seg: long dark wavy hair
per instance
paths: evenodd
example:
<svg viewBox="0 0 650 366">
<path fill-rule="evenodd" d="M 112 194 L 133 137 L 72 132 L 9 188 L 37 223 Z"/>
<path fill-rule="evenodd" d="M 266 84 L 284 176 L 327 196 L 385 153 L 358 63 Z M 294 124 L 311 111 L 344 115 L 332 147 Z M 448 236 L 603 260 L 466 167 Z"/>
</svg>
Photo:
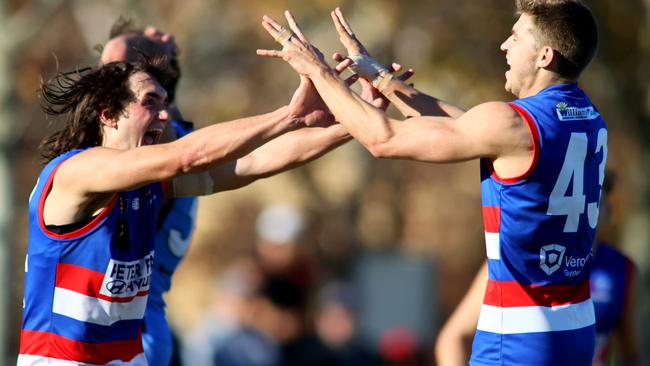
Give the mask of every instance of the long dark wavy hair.
<svg viewBox="0 0 650 366">
<path fill-rule="evenodd" d="M 52 79 L 41 83 L 40 93 L 42 110 L 49 116 L 57 116 L 64 115 L 64 127 L 48 136 L 42 141 L 39 148 L 44 164 L 65 152 L 78 148 L 101 145 L 103 136 L 99 118 L 100 112 L 107 109 L 109 118 L 114 118 L 120 115 L 128 103 L 136 99 L 129 85 L 129 77 L 137 72 L 146 72 L 156 79 L 163 87 L 167 88 L 169 82 L 175 78 L 175 73 L 169 66 L 169 60 L 164 57 L 149 58 L 143 56 L 141 61 L 133 62 L 115 62 L 100 66 L 83 68 L 69 72 L 60 72 Z"/>
</svg>

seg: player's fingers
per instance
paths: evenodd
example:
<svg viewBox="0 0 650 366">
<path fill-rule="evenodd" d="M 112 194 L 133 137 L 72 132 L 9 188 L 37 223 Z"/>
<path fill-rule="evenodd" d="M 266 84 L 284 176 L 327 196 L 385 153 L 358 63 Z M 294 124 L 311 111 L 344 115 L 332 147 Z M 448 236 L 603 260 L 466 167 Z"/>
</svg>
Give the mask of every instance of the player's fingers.
<svg viewBox="0 0 650 366">
<path fill-rule="evenodd" d="M 158 36 L 158 37 L 162 35 L 162 31 L 161 33 L 156 27 L 152 26 L 147 26 L 143 32 L 145 36 L 150 37 L 154 37 Z"/>
<path fill-rule="evenodd" d="M 283 46 L 292 38 L 293 33 L 290 31 L 282 27 L 276 28 L 273 23 L 270 22 L 265 19 L 262 23 L 263 26 L 272 37 L 273 37 L 275 41 Z"/>
<path fill-rule="evenodd" d="M 396 78 L 402 81 L 405 81 L 412 77 L 414 74 L 415 73 L 413 69 L 408 69 L 408 70 L 404 72 L 404 73 Z"/>
<path fill-rule="evenodd" d="M 272 23 L 270 23 L 265 20 L 263 20 L 262 23 L 262 25 L 271 36 L 275 39 L 280 32 L 274 27 Z"/>
<path fill-rule="evenodd" d="M 350 59 L 346 58 L 338 64 L 336 65 L 335 69 L 338 74 L 339 74 L 345 70 L 345 69 L 351 65 L 352 65 L 353 61 Z"/>
<path fill-rule="evenodd" d="M 331 11 L 331 17 L 333 21 L 335 28 L 337 32 L 341 38 L 345 38 L 349 37 L 349 33 L 346 30 L 342 24 L 335 11 Z"/>
<path fill-rule="evenodd" d="M 335 9 L 335 13 L 341 24 L 347 33 L 349 35 L 353 37 L 354 37 L 354 33 L 349 25 L 346 20 L 339 6 Z"/>
<path fill-rule="evenodd" d="M 165 43 L 170 43 L 174 42 L 174 36 L 170 33 L 166 33 L 161 36 L 161 41 Z"/>
<path fill-rule="evenodd" d="M 340 62 L 341 62 L 346 59 L 347 59 L 347 57 L 337 52 L 335 53 L 334 53 L 332 57 L 335 61 Z"/>
<path fill-rule="evenodd" d="M 287 43 L 292 42 L 297 45 L 302 42 L 296 37 L 292 31 L 281 26 L 271 19 L 270 17 L 264 16 L 262 23 L 263 26 L 267 31 L 274 39 L 278 43 L 284 47 Z"/>
<path fill-rule="evenodd" d="M 282 51 L 278 50 L 257 49 L 256 52 L 257 55 L 267 57 L 282 58 L 283 56 Z"/>
<path fill-rule="evenodd" d="M 282 26 L 278 23 L 272 18 L 270 16 L 264 15 L 263 18 L 263 22 L 265 22 L 267 23 L 274 29 L 278 32 L 282 29 Z"/>
<path fill-rule="evenodd" d="M 308 40 L 299 27 L 296 22 L 295 19 L 290 11 L 286 10 L 285 12 L 285 16 L 291 29 L 300 40 L 306 44 L 310 42 Z"/>
</svg>

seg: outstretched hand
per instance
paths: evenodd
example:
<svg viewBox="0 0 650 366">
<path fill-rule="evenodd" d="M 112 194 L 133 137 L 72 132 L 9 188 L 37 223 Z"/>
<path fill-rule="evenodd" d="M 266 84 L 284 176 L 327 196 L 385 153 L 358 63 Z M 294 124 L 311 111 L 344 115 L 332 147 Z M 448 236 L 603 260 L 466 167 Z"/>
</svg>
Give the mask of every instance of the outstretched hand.
<svg viewBox="0 0 650 366">
<path fill-rule="evenodd" d="M 351 28 L 344 16 L 340 8 L 337 7 L 334 11 L 331 12 L 331 16 L 338 34 L 340 42 L 345 48 L 348 54 L 347 57 L 339 53 L 334 53 L 333 58 L 339 62 L 346 58 L 354 60 L 361 56 L 365 56 L 365 59 L 370 59 L 374 60 L 363 44 L 361 42 Z M 354 64 L 350 67 L 356 72 L 360 72 L 361 77 L 369 81 L 376 75 L 372 74 L 366 74 L 358 68 L 359 65 Z M 410 78 L 414 73 L 413 69 L 408 69 L 402 75 L 395 77 L 403 81 L 404 81 Z M 397 72 L 401 71 L 402 67 L 399 63 L 393 63 L 390 65 L 392 66 L 385 68 L 391 72 Z M 366 86 L 363 82 L 361 86 Z"/>
<path fill-rule="evenodd" d="M 344 16 L 341 10 L 338 7 L 331 12 L 331 16 L 338 34 L 339 34 L 339 40 L 346 49 L 349 56 L 365 55 L 370 56 L 370 55 L 364 46 L 357 38 L 355 34 L 352 30 Z"/>
<path fill-rule="evenodd" d="M 293 95 L 289 105 L 290 113 L 292 117 L 301 119 L 306 126 L 325 126 L 333 124 L 335 120 L 325 103 L 321 98 L 311 80 L 304 75 L 300 75 L 300 83 Z M 335 67 L 335 72 L 338 74 L 347 68 L 353 62 L 350 60 L 344 60 Z M 358 79 L 356 75 L 353 75 L 344 81 L 350 86 Z"/>
<path fill-rule="evenodd" d="M 291 31 L 283 27 L 270 17 L 265 15 L 262 22 L 263 26 L 275 40 L 283 46 L 282 50 L 257 50 L 257 55 L 281 58 L 288 62 L 300 75 L 300 84 L 294 93 L 289 105 L 289 112 L 292 117 L 300 119 L 307 126 L 321 126 L 333 123 L 334 119 L 326 105 L 321 98 L 312 82 L 308 77 L 309 73 L 315 72 L 320 68 L 331 70 L 325 61 L 322 53 L 310 43 L 297 24 L 293 16 L 288 10 L 284 12 Z M 337 75 L 351 65 L 352 61 L 348 59 L 340 62 L 333 70 Z M 359 78 L 355 74 L 345 81 L 349 86 Z"/>
<path fill-rule="evenodd" d="M 309 76 L 315 74 L 319 69 L 332 70 L 324 60 L 323 54 L 314 46 L 309 41 L 298 26 L 293 16 L 289 11 L 285 11 L 285 16 L 291 30 L 286 29 L 269 16 L 263 16 L 262 25 L 278 44 L 279 43 L 283 46 L 281 50 L 269 50 L 259 49 L 255 52 L 261 56 L 281 58 L 287 62 L 297 72 L 302 75 Z"/>
</svg>

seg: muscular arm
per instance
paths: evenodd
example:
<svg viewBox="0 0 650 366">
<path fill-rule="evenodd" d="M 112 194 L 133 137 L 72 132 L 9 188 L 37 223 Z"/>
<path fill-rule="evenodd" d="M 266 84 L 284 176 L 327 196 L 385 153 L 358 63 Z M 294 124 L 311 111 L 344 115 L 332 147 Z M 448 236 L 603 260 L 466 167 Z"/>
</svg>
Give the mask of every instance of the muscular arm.
<svg viewBox="0 0 650 366">
<path fill-rule="evenodd" d="M 412 159 L 421 161 L 441 163 L 463 161 L 483 157 L 497 159 L 503 157 L 508 159 L 513 156 L 530 160 L 531 143 L 529 130 L 519 115 L 507 104 L 499 102 L 486 103 L 473 108 L 456 119 L 449 117 L 414 117 L 404 121 L 393 120 L 381 111 L 368 104 L 333 76 L 329 70 L 321 68 L 311 76 L 319 93 L 339 122 L 346 127 L 350 134 L 369 150 L 375 157 Z"/>
<path fill-rule="evenodd" d="M 290 12 L 285 12 L 287 20 L 298 37 L 293 37 L 283 44 L 283 50 L 257 50 L 258 55 L 282 58 L 292 66 L 299 74 L 309 76 L 320 96 L 336 119 L 363 145 L 376 157 L 399 158 L 438 163 L 463 161 L 483 157 L 492 159 L 496 172 L 502 177 L 511 177 L 526 172 L 532 161 L 533 144 L 529 128 L 521 116 L 506 103 L 498 102 L 485 103 L 473 108 L 456 119 L 449 117 L 414 117 L 401 122 L 389 118 L 384 112 L 365 102 L 337 77 L 336 73 L 322 61 L 319 51 L 304 37 Z M 275 20 L 265 15 L 262 24 L 272 37 L 278 38 L 282 28 Z"/>
<path fill-rule="evenodd" d="M 419 91 L 412 86 L 405 83 L 402 78 L 392 78 L 388 83 L 381 91 L 395 106 L 405 117 L 426 116 L 443 116 L 455 118 L 459 118 L 465 111 Z M 345 47 L 349 57 L 361 57 L 373 64 L 378 64 L 352 30 L 340 8 L 337 8 L 330 13 L 341 43 Z M 361 72 L 359 76 L 367 78 L 371 81 L 376 75 Z M 343 60 L 343 56 L 337 53 L 334 58 L 338 61 Z M 358 65 L 355 63 L 352 68 L 358 71 Z"/>
<path fill-rule="evenodd" d="M 234 161 L 211 168 L 209 172 L 211 186 L 209 191 L 216 192 L 230 190 L 245 186 L 257 180 L 275 175 L 302 165 L 321 156 L 349 140 L 350 136 L 341 124 L 335 124 L 328 127 L 311 127 L 289 132 L 270 141 L 243 157 Z M 176 196 L 183 196 L 191 193 L 176 190 Z M 184 180 L 191 176 L 180 176 L 175 181 Z"/>
<path fill-rule="evenodd" d="M 412 86 L 397 78 L 393 78 L 382 92 L 391 102 L 405 117 L 426 116 L 444 116 L 454 118 L 459 118 L 465 111 L 458 107 L 451 105 L 436 98 L 421 92 Z"/>
<path fill-rule="evenodd" d="M 435 354 L 437 365 L 442 366 L 454 366 L 467 365 L 470 351 L 466 346 L 469 338 L 474 335 L 479 318 L 480 310 L 488 279 L 487 262 L 485 262 L 478 271 L 469 289 L 463 298 L 440 331 L 435 346 Z"/>
<path fill-rule="evenodd" d="M 170 143 L 120 150 L 101 147 L 92 148 L 77 155 L 64 162 L 56 173 L 52 189 L 47 199 L 44 213 L 46 223 L 60 225 L 75 222 L 89 214 L 85 211 L 87 204 L 99 194 L 129 190 L 149 183 L 167 180 L 183 174 L 207 171 L 212 167 L 242 157 L 273 138 L 299 126 L 301 122 L 289 115 L 287 106 L 266 114 L 217 124 L 198 130 Z"/>
</svg>

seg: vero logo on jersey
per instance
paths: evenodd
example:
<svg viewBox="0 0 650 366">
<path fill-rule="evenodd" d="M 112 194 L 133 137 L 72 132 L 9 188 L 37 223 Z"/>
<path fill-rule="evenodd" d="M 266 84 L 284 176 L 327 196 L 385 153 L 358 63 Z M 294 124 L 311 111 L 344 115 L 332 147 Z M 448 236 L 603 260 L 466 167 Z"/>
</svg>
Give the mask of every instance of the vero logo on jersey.
<svg viewBox="0 0 650 366">
<path fill-rule="evenodd" d="M 550 275 L 556 271 L 561 267 L 562 263 L 565 253 L 566 249 L 564 246 L 557 244 L 552 244 L 544 246 L 540 249 L 540 268 L 548 275 Z"/>
</svg>

